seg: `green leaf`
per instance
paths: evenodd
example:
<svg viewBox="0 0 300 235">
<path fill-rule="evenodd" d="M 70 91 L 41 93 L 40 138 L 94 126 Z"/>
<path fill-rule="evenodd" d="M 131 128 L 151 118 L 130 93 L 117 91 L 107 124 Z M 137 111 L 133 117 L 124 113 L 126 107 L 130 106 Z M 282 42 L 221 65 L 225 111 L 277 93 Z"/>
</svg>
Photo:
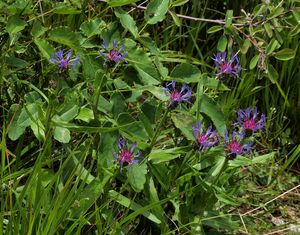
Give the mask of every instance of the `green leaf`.
<svg viewBox="0 0 300 235">
<path fill-rule="evenodd" d="M 284 48 L 286 49 L 283 49 L 275 53 L 275 58 L 278 60 L 286 61 L 294 58 L 296 53 L 296 51 L 292 49 L 288 48 Z"/>
<path fill-rule="evenodd" d="M 22 59 L 14 57 L 15 56 L 11 56 L 7 58 L 6 59 L 6 64 L 13 67 L 20 68 L 26 68 L 29 64 L 28 62 Z"/>
<path fill-rule="evenodd" d="M 272 28 L 271 27 L 269 23 L 264 23 L 263 25 L 266 31 L 269 38 L 272 38 L 273 34 Z"/>
<path fill-rule="evenodd" d="M 217 48 L 219 51 L 224 52 L 226 49 L 227 43 L 228 41 L 226 35 L 222 35 L 218 41 Z"/>
<path fill-rule="evenodd" d="M 177 1 L 173 1 L 171 5 L 173 7 L 184 5 L 186 3 L 190 1 L 188 0 L 175 0 Z"/>
<path fill-rule="evenodd" d="M 169 76 L 173 79 L 171 80 L 175 80 L 179 82 L 187 83 L 195 83 L 200 81 L 201 77 L 201 71 L 195 66 L 190 64 L 184 63 L 185 64 L 180 64 L 175 67 Z"/>
<path fill-rule="evenodd" d="M 77 116 L 79 108 L 77 105 L 74 105 L 73 107 L 65 112 L 61 115 L 60 114 L 60 119 L 63 121 L 68 122 L 75 118 Z"/>
<path fill-rule="evenodd" d="M 232 24 L 233 10 L 227 10 L 225 20 L 225 26 L 230 26 Z"/>
<path fill-rule="evenodd" d="M 194 137 L 192 133 L 192 126 L 195 124 L 196 120 L 191 116 L 187 113 L 172 113 L 171 118 L 177 128 L 180 129 L 186 138 L 193 141 L 194 139 Z"/>
<path fill-rule="evenodd" d="M 277 81 L 279 76 L 278 72 L 276 70 L 271 64 L 267 64 L 267 71 L 266 71 L 268 75 L 268 76 L 273 84 L 274 83 L 276 82 L 274 81 Z"/>
<path fill-rule="evenodd" d="M 118 18 L 119 18 L 121 23 L 124 28 L 129 30 L 136 39 L 138 36 L 138 29 L 136 25 L 136 23 L 132 17 L 120 8 L 118 8 L 114 10 L 115 14 Z"/>
<path fill-rule="evenodd" d="M 266 50 L 266 54 L 269 55 L 280 45 L 278 41 L 276 39 L 272 39 L 268 45 L 267 44 Z"/>
<path fill-rule="evenodd" d="M 216 102 L 206 95 L 206 94 L 203 93 L 199 95 L 199 111 L 208 115 L 213 122 L 220 135 L 223 135 L 226 128 L 226 119 L 224 114 L 221 109 L 217 104 Z"/>
<path fill-rule="evenodd" d="M 135 163 L 126 168 L 128 169 L 127 174 L 128 180 L 131 186 L 134 190 L 136 192 L 140 192 L 144 189 L 144 185 L 146 181 L 147 167 L 146 163 L 140 164 Z"/>
<path fill-rule="evenodd" d="M 175 12 L 171 11 L 169 11 L 170 15 L 172 16 L 173 20 L 176 25 L 176 26 L 180 27 L 181 25 L 181 20 L 180 19 Z"/>
<path fill-rule="evenodd" d="M 40 51 L 42 56 L 46 59 L 49 60 L 50 58 L 50 56 L 54 55 L 55 51 L 54 49 L 46 40 L 42 39 L 36 39 L 38 38 L 34 39 L 34 42 L 37 46 Z"/>
<path fill-rule="evenodd" d="M 104 21 L 98 18 L 90 20 L 89 20 L 82 23 L 80 27 L 80 29 L 87 37 L 91 37 L 95 35 L 99 35 L 103 29 L 104 29 L 106 25 Z"/>
<path fill-rule="evenodd" d="M 67 46 L 76 50 L 79 46 L 80 36 L 78 33 L 74 33 L 70 28 L 66 27 L 56 27 L 58 28 L 54 28 L 53 30 L 49 32 L 49 39 L 58 43 L 63 44 Z"/>
<path fill-rule="evenodd" d="M 257 53 L 251 60 L 249 66 L 250 70 L 254 69 L 256 66 L 259 59 L 259 55 Z"/>
<path fill-rule="evenodd" d="M 26 127 L 20 126 L 18 124 L 18 120 L 21 113 L 21 106 L 18 104 L 12 104 L 9 110 L 9 123 L 11 123 L 12 124 L 8 126 L 8 137 L 12 140 L 14 141 L 18 139 L 25 131 Z"/>
<path fill-rule="evenodd" d="M 179 157 L 183 154 L 187 153 L 190 147 L 174 147 L 176 148 L 166 149 L 160 149 L 152 150 L 150 154 L 148 155 L 148 159 L 152 161 L 153 163 L 157 164 L 162 162 L 166 162 L 174 159 Z"/>
<path fill-rule="evenodd" d="M 41 121 L 38 119 L 33 122 L 32 122 L 30 126 L 34 134 L 39 141 L 43 141 L 45 138 L 45 128 Z"/>
<path fill-rule="evenodd" d="M 223 29 L 223 27 L 218 25 L 214 26 L 213 26 L 207 30 L 207 33 L 210 34 L 217 32 Z"/>
<path fill-rule="evenodd" d="M 87 108 L 82 107 L 79 112 L 79 113 L 76 117 L 75 119 L 80 120 L 87 122 L 89 122 L 94 119 L 94 115 L 92 110 Z"/>
<path fill-rule="evenodd" d="M 274 158 L 275 154 L 275 152 L 272 152 L 267 154 L 255 157 L 252 159 L 242 156 L 236 156 L 238 157 L 231 161 L 229 161 L 229 165 L 230 167 L 234 167 L 249 166 L 255 164 L 267 164 L 270 160 Z"/>
<path fill-rule="evenodd" d="M 28 105 L 24 107 L 23 107 L 17 122 L 19 127 L 26 127 L 30 126 L 33 120 L 33 119 L 38 118 L 39 106 L 37 103 L 33 103 Z"/>
<path fill-rule="evenodd" d="M 165 17 L 166 12 L 167 14 L 169 4 L 169 0 L 151 0 L 147 7 L 145 11 L 145 18 L 147 22 L 147 24 L 156 24 L 157 22 L 161 22 Z"/>
<path fill-rule="evenodd" d="M 55 14 L 70 15 L 78 14 L 82 13 L 82 10 L 76 9 L 78 8 L 73 8 L 68 5 L 64 4 L 65 5 L 59 5 L 54 8 L 53 11 Z"/>
<path fill-rule="evenodd" d="M 34 21 L 33 28 L 32 26 L 31 33 L 34 38 L 37 38 L 41 36 L 47 31 L 45 27 L 43 27 L 40 21 Z"/>
<path fill-rule="evenodd" d="M 136 2 L 138 0 L 107 0 L 107 4 L 108 3 L 110 7 L 117 7 L 131 4 Z"/>
<path fill-rule="evenodd" d="M 18 17 L 20 16 L 14 15 L 12 17 L 11 15 L 8 19 L 6 27 L 6 31 L 11 35 L 12 35 L 23 30 L 26 27 L 27 23 L 23 20 Z"/>
<path fill-rule="evenodd" d="M 250 46 L 252 45 L 250 40 L 249 39 L 245 39 L 241 49 L 242 54 L 246 54 Z"/>
<path fill-rule="evenodd" d="M 69 142 L 71 139 L 70 132 L 67 128 L 61 127 L 55 127 L 54 132 L 54 138 L 58 141 L 62 143 L 69 143 Z"/>
<path fill-rule="evenodd" d="M 149 212 L 149 210 L 143 210 L 142 211 L 143 207 L 130 199 L 117 192 L 113 190 L 111 190 L 108 192 L 110 197 L 118 203 L 126 207 L 135 211 L 136 211 L 139 209 L 140 213 L 147 218 L 157 224 L 160 224 L 161 222 L 156 216 Z"/>
</svg>

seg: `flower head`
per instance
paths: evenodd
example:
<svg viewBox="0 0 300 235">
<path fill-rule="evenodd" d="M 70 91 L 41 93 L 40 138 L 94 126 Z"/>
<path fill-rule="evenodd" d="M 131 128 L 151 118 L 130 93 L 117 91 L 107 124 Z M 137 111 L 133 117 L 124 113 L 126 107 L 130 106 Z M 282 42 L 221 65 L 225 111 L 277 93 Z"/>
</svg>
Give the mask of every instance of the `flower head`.
<svg viewBox="0 0 300 235">
<path fill-rule="evenodd" d="M 59 68 L 62 72 L 66 72 L 72 66 L 74 66 L 80 64 L 79 57 L 79 55 L 78 54 L 75 58 L 71 59 L 72 55 L 73 55 L 73 51 L 71 50 L 68 51 L 64 57 L 64 51 L 62 50 L 57 50 L 59 51 L 55 52 L 53 58 L 51 55 L 50 60 L 53 64 L 54 63 L 58 64 Z"/>
<path fill-rule="evenodd" d="M 228 157 L 230 158 L 234 158 L 236 155 L 241 154 L 245 154 L 249 152 L 251 147 L 251 142 L 246 142 L 248 143 L 244 144 L 244 133 L 242 132 L 239 134 L 235 131 L 234 130 L 231 136 L 228 136 L 228 134 L 227 129 L 224 134 L 224 144 L 226 148 L 226 152 Z"/>
<path fill-rule="evenodd" d="M 264 114 L 261 114 L 260 117 L 256 107 L 253 108 L 253 113 L 251 107 L 249 107 L 244 111 L 240 109 L 239 108 L 237 112 L 238 114 L 238 122 L 234 125 L 240 125 L 246 133 L 246 134 L 250 132 L 250 134 L 264 127 L 266 122 Z"/>
<path fill-rule="evenodd" d="M 202 131 L 201 129 L 202 125 L 202 122 L 197 122 L 193 127 L 193 134 L 195 138 L 197 147 L 199 146 L 199 151 L 201 151 L 214 145 L 218 142 L 217 134 L 216 130 L 213 131 L 211 126 L 208 127 L 206 131 Z"/>
<path fill-rule="evenodd" d="M 123 60 L 126 64 L 127 62 L 124 58 L 127 54 L 129 52 L 125 51 L 124 50 L 124 44 L 122 43 L 121 42 L 119 48 L 116 40 L 114 40 L 113 43 L 113 48 L 111 49 L 109 49 L 107 41 L 104 41 L 103 46 L 103 47 L 105 50 L 105 52 L 99 51 L 100 55 L 100 56 L 97 57 L 103 56 L 105 60 L 104 64 L 106 65 L 108 64 L 113 66 L 121 60 Z"/>
<path fill-rule="evenodd" d="M 120 166 L 126 165 L 130 165 L 139 161 L 135 158 L 137 158 L 141 156 L 141 152 L 136 150 L 137 143 L 135 142 L 132 144 L 130 148 L 127 146 L 127 142 L 125 138 L 121 137 L 117 142 L 118 149 L 119 149 L 118 153 L 116 153 L 114 154 L 117 160 L 122 165 Z"/>
<path fill-rule="evenodd" d="M 164 90 L 167 96 L 169 96 L 169 103 L 168 107 L 186 102 L 188 102 L 191 97 L 192 91 L 191 92 L 191 88 L 188 87 L 187 84 L 183 84 L 181 88 L 176 88 L 176 82 L 174 79 L 172 82 L 166 83 L 166 88 L 165 86 Z"/>
<path fill-rule="evenodd" d="M 230 60 L 227 59 L 227 53 L 225 52 L 220 52 L 214 57 L 216 58 L 211 58 L 214 60 L 218 73 L 217 72 L 217 77 L 224 75 L 228 75 L 237 76 L 238 78 L 238 74 L 242 69 L 240 65 L 239 57 L 237 55 L 233 54 L 231 56 Z"/>
</svg>

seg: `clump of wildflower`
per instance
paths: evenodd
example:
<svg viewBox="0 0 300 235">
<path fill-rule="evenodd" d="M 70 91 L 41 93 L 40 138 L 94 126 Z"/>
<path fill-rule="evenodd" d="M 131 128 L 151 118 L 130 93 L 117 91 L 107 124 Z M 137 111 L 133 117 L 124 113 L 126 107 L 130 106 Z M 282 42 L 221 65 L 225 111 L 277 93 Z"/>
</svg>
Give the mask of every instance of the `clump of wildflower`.
<svg viewBox="0 0 300 235">
<path fill-rule="evenodd" d="M 186 85 L 188 84 L 183 84 L 181 88 L 177 88 L 176 86 L 176 82 L 174 79 L 172 82 L 166 83 L 166 87 L 164 89 L 166 95 L 169 96 L 169 102 L 168 106 L 169 108 L 173 108 L 177 106 L 179 104 L 188 102 L 190 100 L 192 92 L 191 88 Z"/>
<path fill-rule="evenodd" d="M 233 159 L 237 156 L 235 155 L 245 154 L 249 152 L 251 147 L 251 142 L 246 142 L 248 143 L 244 144 L 244 133 L 242 132 L 240 132 L 240 134 L 235 131 L 234 130 L 231 136 L 228 136 L 228 134 L 227 129 L 224 134 L 224 144 L 226 148 L 226 154 L 228 158 L 229 159 Z"/>
<path fill-rule="evenodd" d="M 100 55 L 99 58 L 100 56 L 104 57 L 105 60 L 104 65 L 114 66 L 114 65 L 120 61 L 124 61 L 126 63 L 128 62 L 124 59 L 128 52 L 126 51 L 124 51 L 124 44 L 120 42 L 120 46 L 118 46 L 118 42 L 115 40 L 114 39 L 112 46 L 113 44 L 113 48 L 111 49 L 109 49 L 107 41 L 104 41 L 103 46 L 103 47 L 105 50 L 105 52 L 99 51 Z"/>
<path fill-rule="evenodd" d="M 141 156 L 141 152 L 140 151 L 136 149 L 138 143 L 134 142 L 129 149 L 126 138 L 120 137 L 118 141 L 117 142 L 117 146 L 119 150 L 118 153 L 115 153 L 116 160 L 120 163 L 121 166 L 125 166 L 133 164 L 138 162 L 138 158 Z"/>
<path fill-rule="evenodd" d="M 225 75 L 230 75 L 238 77 L 239 72 L 242 70 L 242 69 L 240 65 L 240 61 L 238 56 L 234 54 L 232 54 L 230 60 L 227 59 L 227 53 L 225 52 L 220 52 L 214 57 L 216 58 L 211 58 L 214 60 L 217 71 L 218 71 L 217 76 L 218 77 Z"/>
<path fill-rule="evenodd" d="M 217 143 L 219 141 L 217 137 L 217 133 L 216 130 L 212 130 L 212 126 L 210 126 L 205 130 L 207 131 L 202 130 L 202 122 L 197 122 L 193 127 L 193 134 L 195 138 L 196 145 L 199 151 L 202 151 L 207 148 L 211 147 Z"/>
<path fill-rule="evenodd" d="M 253 108 L 253 113 L 251 107 L 248 107 L 244 112 L 242 109 L 238 109 L 237 114 L 238 112 L 238 122 L 234 125 L 240 125 L 245 132 L 247 136 L 251 135 L 256 131 L 263 128 L 265 125 L 266 120 L 265 119 L 265 115 L 263 114 L 259 115 L 259 114 L 256 107 Z"/>
<path fill-rule="evenodd" d="M 61 49 L 54 53 L 54 56 L 51 56 L 50 59 L 51 62 L 54 63 L 58 64 L 58 66 L 61 72 L 65 72 L 69 70 L 70 67 L 75 66 L 79 64 L 80 64 L 79 57 L 79 55 L 71 59 L 72 55 L 73 55 L 73 51 L 71 50 L 68 51 L 64 57 L 64 52 L 65 51 L 61 50 Z"/>
</svg>

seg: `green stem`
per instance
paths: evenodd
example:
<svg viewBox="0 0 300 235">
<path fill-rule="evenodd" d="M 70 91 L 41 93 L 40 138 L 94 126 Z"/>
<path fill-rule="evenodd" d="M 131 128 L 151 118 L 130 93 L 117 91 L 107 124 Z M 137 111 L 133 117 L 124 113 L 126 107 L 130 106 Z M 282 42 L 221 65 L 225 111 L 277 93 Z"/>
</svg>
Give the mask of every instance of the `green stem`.
<svg viewBox="0 0 300 235">
<path fill-rule="evenodd" d="M 151 151 L 156 142 L 157 139 L 161 131 L 161 128 L 167 117 L 169 112 L 168 108 L 167 110 L 164 114 L 163 118 L 162 118 L 160 123 L 155 132 L 150 145 L 150 151 Z"/>
</svg>

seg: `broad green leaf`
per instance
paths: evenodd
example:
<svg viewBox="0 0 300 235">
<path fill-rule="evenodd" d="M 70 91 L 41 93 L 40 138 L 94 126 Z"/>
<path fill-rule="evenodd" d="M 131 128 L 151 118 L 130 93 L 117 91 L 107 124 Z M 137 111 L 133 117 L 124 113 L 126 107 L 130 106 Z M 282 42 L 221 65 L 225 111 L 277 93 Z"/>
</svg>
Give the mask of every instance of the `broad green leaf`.
<svg viewBox="0 0 300 235">
<path fill-rule="evenodd" d="M 165 16 L 166 12 L 167 14 L 169 4 L 169 0 L 151 0 L 147 7 L 145 11 L 145 18 L 147 22 L 147 24 L 155 24 L 164 20 Z"/>
<path fill-rule="evenodd" d="M 201 81 L 204 87 L 211 88 L 217 90 L 226 91 L 230 91 L 230 89 L 220 81 L 214 78 L 208 77 L 207 74 L 202 74 L 202 78 Z"/>
<path fill-rule="evenodd" d="M 138 211 L 136 210 L 140 209 L 141 214 L 150 220 L 157 224 L 160 224 L 161 222 L 156 216 L 149 212 L 150 211 L 146 209 L 142 210 L 143 208 L 143 207 L 130 199 L 117 192 L 113 190 L 111 190 L 108 192 L 110 197 L 118 203 L 134 211 Z"/>
<path fill-rule="evenodd" d="M 268 63 L 267 66 L 267 70 L 266 72 L 272 83 L 276 83 L 274 82 L 277 81 L 279 76 L 278 72 L 276 70 L 272 65 Z"/>
<path fill-rule="evenodd" d="M 67 27 L 58 27 L 56 28 L 55 28 L 49 32 L 49 39 L 56 42 L 67 46 L 71 48 L 76 50 L 79 47 L 80 35 L 81 34 L 75 33 L 69 28 Z"/>
<path fill-rule="evenodd" d="M 199 69 L 195 66 L 190 64 L 184 63 L 185 64 L 180 64 L 175 67 L 171 73 L 170 76 L 172 79 L 183 83 L 195 83 L 200 81 L 201 77 L 201 73 Z"/>
<path fill-rule="evenodd" d="M 296 51 L 292 49 L 288 48 L 284 48 L 286 49 L 283 49 L 275 53 L 275 58 L 278 60 L 286 61 L 294 58 L 296 53 Z"/>
<path fill-rule="evenodd" d="M 216 25 L 211 27 L 207 30 L 208 35 L 209 34 L 211 34 L 219 31 L 223 29 L 223 27 L 218 25 Z"/>
<path fill-rule="evenodd" d="M 117 7 L 131 4 L 136 2 L 138 0 L 107 0 L 107 4 L 108 3 L 110 7 Z"/>
<path fill-rule="evenodd" d="M 12 124 L 8 126 L 8 137 L 12 140 L 14 141 L 18 139 L 25 131 L 26 127 L 25 127 L 18 125 L 18 120 L 21 113 L 21 106 L 18 104 L 14 104 L 10 107 L 9 114 L 9 123 L 11 123 Z"/>
<path fill-rule="evenodd" d="M 74 105 L 73 107 L 62 114 L 60 115 L 60 119 L 63 121 L 68 122 L 75 118 L 77 116 L 79 108 L 77 105 Z"/>
<path fill-rule="evenodd" d="M 34 38 L 37 38 L 43 35 L 47 30 L 45 27 L 43 27 L 40 21 L 34 21 L 34 23 L 31 30 L 31 33 Z"/>
<path fill-rule="evenodd" d="M 233 160 L 228 162 L 230 167 L 234 167 L 249 166 L 255 164 L 268 164 L 269 161 L 274 158 L 275 154 L 275 152 L 273 152 L 259 156 L 257 156 L 252 159 L 251 159 L 247 157 L 242 156 L 238 156 Z"/>
<path fill-rule="evenodd" d="M 131 186 L 135 192 L 140 192 L 144 189 L 144 185 L 146 181 L 147 167 L 146 163 L 141 164 L 135 163 L 127 167 L 127 174 L 128 180 Z"/>
<path fill-rule="evenodd" d="M 224 52 L 226 49 L 228 40 L 227 39 L 226 35 L 222 35 L 218 41 L 217 48 L 219 51 Z"/>
<path fill-rule="evenodd" d="M 266 54 L 269 55 L 279 46 L 280 46 L 279 42 L 275 39 L 273 38 L 267 46 L 266 49 Z"/>
<path fill-rule="evenodd" d="M 184 136 L 188 139 L 193 141 L 194 139 L 194 137 L 192 131 L 192 126 L 195 124 L 196 120 L 191 116 L 187 113 L 173 113 L 171 116 L 172 120 L 177 128 L 180 129 Z"/>
<path fill-rule="evenodd" d="M 256 66 L 259 59 L 259 55 L 257 53 L 251 60 L 249 66 L 250 70 L 254 69 Z"/>
<path fill-rule="evenodd" d="M 77 115 L 75 119 L 80 120 L 87 122 L 89 122 L 94 119 L 94 115 L 92 110 L 91 109 L 82 107 L 82 109 L 81 107 L 78 115 Z"/>
<path fill-rule="evenodd" d="M 272 28 L 271 27 L 269 23 L 264 23 L 263 25 L 266 31 L 269 38 L 272 38 L 273 34 Z"/>
<path fill-rule="evenodd" d="M 58 141 L 62 143 L 69 143 L 69 142 L 71 139 L 70 132 L 67 128 L 61 127 L 55 127 L 54 132 L 54 138 Z"/>
<path fill-rule="evenodd" d="M 206 94 L 202 93 L 204 94 L 199 94 L 199 111 L 205 114 L 210 117 L 210 118 L 218 131 L 220 135 L 223 135 L 226 128 L 226 119 L 224 114 L 221 109 L 216 102 L 206 95 Z"/>
<path fill-rule="evenodd" d="M 103 29 L 104 29 L 106 25 L 105 22 L 98 18 L 90 20 L 89 20 L 82 23 L 80 27 L 80 30 L 88 37 L 92 37 L 92 36 L 100 34 Z"/>
<path fill-rule="evenodd" d="M 50 56 L 54 55 L 55 51 L 54 49 L 46 40 L 42 39 L 36 39 L 38 38 L 34 39 L 34 43 L 36 44 L 41 53 L 41 54 L 45 59 L 50 60 Z"/>
<path fill-rule="evenodd" d="M 171 6 L 174 7 L 183 5 L 188 2 L 190 1 L 188 0 L 174 0 L 176 1 L 172 0 L 172 2 Z"/>
<path fill-rule="evenodd" d="M 6 64 L 13 67 L 20 68 L 26 68 L 29 64 L 28 62 L 22 59 L 14 57 L 15 56 L 11 56 L 7 58 L 6 59 Z"/>
<path fill-rule="evenodd" d="M 26 26 L 27 24 L 24 20 L 20 19 L 20 17 L 16 15 L 15 15 L 8 17 L 8 19 L 6 27 L 6 31 L 11 35 L 12 35 L 23 30 Z"/>
<path fill-rule="evenodd" d="M 40 105 L 36 103 L 32 103 L 32 104 L 27 105 L 24 107 L 23 107 L 17 122 L 19 127 L 25 127 L 30 126 L 33 120 L 34 119 L 38 118 L 39 106 Z"/>
<path fill-rule="evenodd" d="M 34 121 L 33 121 L 30 126 L 34 134 L 39 141 L 43 141 L 45 138 L 45 128 L 41 121 L 38 119 Z"/>
<path fill-rule="evenodd" d="M 152 161 L 153 163 L 158 164 L 158 163 L 170 161 L 181 156 L 183 154 L 187 153 L 190 147 L 174 147 L 176 148 L 166 149 L 158 149 L 152 150 L 150 154 L 148 155 L 148 159 Z"/>
<path fill-rule="evenodd" d="M 114 10 L 115 14 L 118 18 L 119 18 L 121 23 L 124 28 L 129 30 L 136 39 L 138 36 L 138 29 L 136 25 L 136 23 L 132 17 L 126 12 L 120 8 L 118 8 Z"/>
</svg>

